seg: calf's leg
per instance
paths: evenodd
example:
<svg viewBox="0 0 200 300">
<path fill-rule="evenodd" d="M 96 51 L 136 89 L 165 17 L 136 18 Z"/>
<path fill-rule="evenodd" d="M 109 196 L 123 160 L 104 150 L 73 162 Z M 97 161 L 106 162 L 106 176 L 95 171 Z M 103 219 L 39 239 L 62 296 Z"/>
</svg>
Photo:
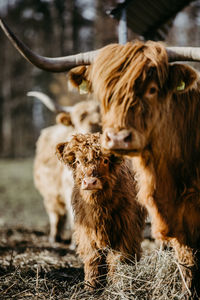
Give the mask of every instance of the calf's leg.
<svg viewBox="0 0 200 300">
<path fill-rule="evenodd" d="M 88 254 L 86 258 L 84 261 L 85 283 L 85 288 L 90 290 L 99 289 L 104 287 L 106 283 L 107 271 L 106 256 L 104 252 L 100 250 L 93 251 L 95 252 L 91 252 L 89 256 Z"/>
</svg>

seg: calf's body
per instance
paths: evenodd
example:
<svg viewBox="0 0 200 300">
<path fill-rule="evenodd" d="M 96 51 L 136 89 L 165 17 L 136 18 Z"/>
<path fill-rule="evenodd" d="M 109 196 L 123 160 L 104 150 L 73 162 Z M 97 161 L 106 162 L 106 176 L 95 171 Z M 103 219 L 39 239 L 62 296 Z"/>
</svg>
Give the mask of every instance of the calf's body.
<svg viewBox="0 0 200 300">
<path fill-rule="evenodd" d="M 141 242 L 143 238 L 143 231 L 146 213 L 142 207 L 136 200 L 134 175 L 130 168 L 129 161 L 108 155 L 102 153 L 100 145 L 100 134 L 93 134 L 81 135 L 74 135 L 70 142 L 60 144 L 56 147 L 58 155 L 63 162 L 71 167 L 74 175 L 74 187 L 72 199 L 72 204 L 75 217 L 75 240 L 77 244 L 77 251 L 84 263 L 85 279 L 92 287 L 97 287 L 106 280 L 107 273 L 113 274 L 117 260 L 128 261 L 133 261 L 140 258 L 141 254 Z"/>
</svg>

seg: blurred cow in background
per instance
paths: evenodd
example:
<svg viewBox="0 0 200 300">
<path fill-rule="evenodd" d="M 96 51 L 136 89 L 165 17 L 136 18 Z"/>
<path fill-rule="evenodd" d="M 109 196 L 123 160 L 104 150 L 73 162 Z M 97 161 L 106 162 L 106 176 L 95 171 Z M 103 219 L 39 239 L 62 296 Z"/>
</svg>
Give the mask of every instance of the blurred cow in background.
<svg viewBox="0 0 200 300">
<path fill-rule="evenodd" d="M 71 196 L 74 182 L 71 170 L 60 163 L 56 157 L 55 153 L 57 144 L 61 142 L 69 140 L 73 134 L 78 133 L 96 132 L 101 130 L 100 113 L 99 104 L 93 100 L 81 102 L 71 107 L 66 107 L 60 106 L 51 100 L 49 97 L 42 93 L 36 92 L 29 92 L 28 95 L 33 96 L 41 100 L 48 108 L 57 113 L 55 125 L 48 127 L 42 130 L 36 144 L 36 152 L 34 162 L 34 182 L 37 189 L 38 189 L 44 200 L 44 205 L 49 216 L 50 228 L 50 234 L 49 238 L 51 242 L 62 241 L 65 237 L 65 227 L 67 217 L 71 231 L 73 228 L 73 216 L 71 206 Z"/>
</svg>

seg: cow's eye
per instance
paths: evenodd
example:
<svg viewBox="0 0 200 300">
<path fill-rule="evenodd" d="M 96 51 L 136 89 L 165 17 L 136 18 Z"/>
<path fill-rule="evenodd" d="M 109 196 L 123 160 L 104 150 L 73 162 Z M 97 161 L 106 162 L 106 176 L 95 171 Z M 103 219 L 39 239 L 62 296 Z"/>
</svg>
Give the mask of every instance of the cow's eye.
<svg viewBox="0 0 200 300">
<path fill-rule="evenodd" d="M 148 97 L 149 95 L 150 97 L 155 95 L 158 91 L 158 87 L 157 87 L 156 83 L 151 83 L 151 85 L 150 83 L 148 87 L 147 87 L 145 95 Z"/>
<path fill-rule="evenodd" d="M 77 158 L 76 163 L 79 164 L 80 164 L 80 162 Z"/>
<path fill-rule="evenodd" d="M 158 91 L 157 90 L 155 87 L 151 87 L 149 91 L 149 94 L 153 95 L 154 94 Z"/>
</svg>

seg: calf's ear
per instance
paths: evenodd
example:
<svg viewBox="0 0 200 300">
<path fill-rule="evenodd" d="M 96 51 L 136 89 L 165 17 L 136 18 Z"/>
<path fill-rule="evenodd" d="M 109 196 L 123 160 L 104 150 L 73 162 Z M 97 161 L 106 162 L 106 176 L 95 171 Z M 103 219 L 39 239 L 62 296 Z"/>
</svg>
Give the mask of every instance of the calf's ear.
<svg viewBox="0 0 200 300">
<path fill-rule="evenodd" d="M 68 74 L 69 80 L 73 87 L 78 88 L 81 95 L 82 94 L 86 94 L 90 92 L 91 92 L 91 84 L 88 78 L 89 77 L 89 73 L 90 67 L 88 66 L 78 66 L 80 67 L 73 68 Z"/>
<path fill-rule="evenodd" d="M 192 68 L 189 66 L 182 64 L 173 64 L 169 66 L 169 88 L 173 90 L 175 94 L 176 93 L 184 93 L 186 92 L 194 86 L 198 78 L 197 72 Z"/>
<path fill-rule="evenodd" d="M 56 117 L 56 123 L 58 124 L 62 124 L 66 126 L 73 126 L 74 128 L 73 122 L 72 124 L 71 116 L 69 112 L 63 112 L 59 113 Z"/>
<path fill-rule="evenodd" d="M 68 142 L 64 142 L 66 143 L 61 143 L 56 146 L 56 154 L 59 160 L 60 160 L 65 164 L 70 165 L 68 166 L 72 166 L 75 161 L 75 155 L 73 151 L 69 150 L 67 146 L 68 144 Z"/>
</svg>

